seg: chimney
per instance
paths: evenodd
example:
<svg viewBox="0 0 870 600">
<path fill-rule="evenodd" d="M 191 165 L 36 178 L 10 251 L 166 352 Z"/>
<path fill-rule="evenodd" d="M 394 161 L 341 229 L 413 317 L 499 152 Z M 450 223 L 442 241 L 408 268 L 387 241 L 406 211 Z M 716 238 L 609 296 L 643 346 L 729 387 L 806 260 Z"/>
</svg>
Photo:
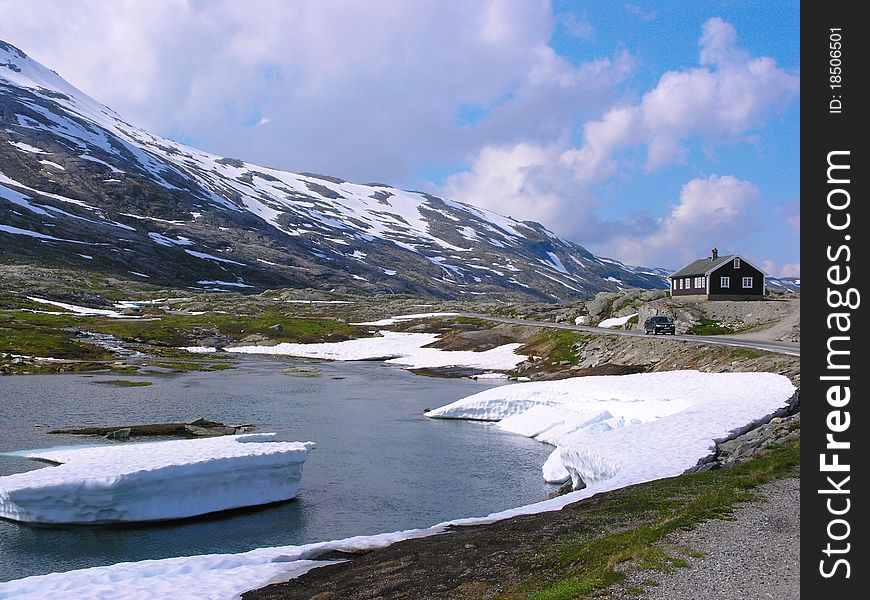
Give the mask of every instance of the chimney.
<svg viewBox="0 0 870 600">
<path fill-rule="evenodd" d="M 714 247 L 711 252 L 711 261 L 715 261 L 718 257 L 718 249 Z"/>
</svg>

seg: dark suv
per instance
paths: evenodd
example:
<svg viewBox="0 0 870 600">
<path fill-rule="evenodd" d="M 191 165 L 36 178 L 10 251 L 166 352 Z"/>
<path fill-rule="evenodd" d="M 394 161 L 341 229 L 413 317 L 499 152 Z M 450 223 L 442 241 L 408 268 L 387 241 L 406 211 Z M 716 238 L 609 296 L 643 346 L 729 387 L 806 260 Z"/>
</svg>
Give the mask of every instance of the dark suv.
<svg viewBox="0 0 870 600">
<path fill-rule="evenodd" d="M 675 326 L 673 320 L 667 316 L 653 316 L 646 319 L 644 326 L 645 334 L 657 334 L 661 333 L 675 335 Z"/>
</svg>

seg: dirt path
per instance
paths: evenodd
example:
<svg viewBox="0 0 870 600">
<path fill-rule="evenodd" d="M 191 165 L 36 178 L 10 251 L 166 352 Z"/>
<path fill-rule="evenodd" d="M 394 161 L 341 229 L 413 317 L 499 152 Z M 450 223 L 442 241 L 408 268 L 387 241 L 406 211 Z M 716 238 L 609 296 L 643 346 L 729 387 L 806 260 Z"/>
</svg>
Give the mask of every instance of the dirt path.
<svg viewBox="0 0 870 600">
<path fill-rule="evenodd" d="M 652 600 L 693 600 L 702 597 L 706 600 L 760 600 L 765 599 L 788 600 L 800 598 L 800 480 L 795 478 L 774 481 L 755 489 L 761 501 L 743 505 L 735 511 L 733 521 L 713 520 L 705 522 L 690 531 L 680 531 L 670 536 L 659 546 L 672 555 L 681 557 L 688 563 L 688 567 L 674 568 L 667 573 L 644 571 L 631 572 L 624 583 L 614 590 L 610 598 L 621 600 L 635 599 Z"/>
</svg>

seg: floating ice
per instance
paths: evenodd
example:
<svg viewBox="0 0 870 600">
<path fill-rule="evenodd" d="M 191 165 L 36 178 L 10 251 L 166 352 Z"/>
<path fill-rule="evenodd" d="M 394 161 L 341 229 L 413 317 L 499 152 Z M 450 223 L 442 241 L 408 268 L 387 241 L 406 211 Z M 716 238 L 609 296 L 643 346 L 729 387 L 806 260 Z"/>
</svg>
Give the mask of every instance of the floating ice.
<svg viewBox="0 0 870 600">
<path fill-rule="evenodd" d="M 202 439 L 168 441 L 20 452 L 16 455 L 58 463 L 58 466 L 0 477 L 0 517 L 20 521 L 38 523 L 97 523 L 162 520 L 188 517 L 219 511 L 292 499 L 300 489 L 303 464 L 314 443 L 280 441 L 275 434 L 250 434 Z"/>
</svg>

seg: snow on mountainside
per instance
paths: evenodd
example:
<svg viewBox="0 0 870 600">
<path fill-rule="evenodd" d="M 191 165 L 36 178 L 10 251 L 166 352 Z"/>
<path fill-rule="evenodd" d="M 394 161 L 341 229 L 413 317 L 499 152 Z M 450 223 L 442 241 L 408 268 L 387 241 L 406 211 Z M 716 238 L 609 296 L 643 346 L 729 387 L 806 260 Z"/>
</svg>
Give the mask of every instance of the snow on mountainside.
<svg viewBox="0 0 870 600">
<path fill-rule="evenodd" d="M 549 300 L 590 297 L 599 291 L 629 287 L 664 288 L 667 284 L 662 270 L 630 267 L 616 261 L 596 257 L 580 246 L 560 238 L 538 223 L 519 221 L 462 203 L 379 184 L 358 184 L 323 175 L 290 173 L 217 156 L 156 136 L 132 125 L 14 47 L 0 41 L 0 255 L 6 262 L 29 262 L 94 270 L 155 283 L 214 289 L 250 289 L 266 287 L 308 287 L 352 293 L 416 293 L 444 297 L 520 297 Z"/>
</svg>

